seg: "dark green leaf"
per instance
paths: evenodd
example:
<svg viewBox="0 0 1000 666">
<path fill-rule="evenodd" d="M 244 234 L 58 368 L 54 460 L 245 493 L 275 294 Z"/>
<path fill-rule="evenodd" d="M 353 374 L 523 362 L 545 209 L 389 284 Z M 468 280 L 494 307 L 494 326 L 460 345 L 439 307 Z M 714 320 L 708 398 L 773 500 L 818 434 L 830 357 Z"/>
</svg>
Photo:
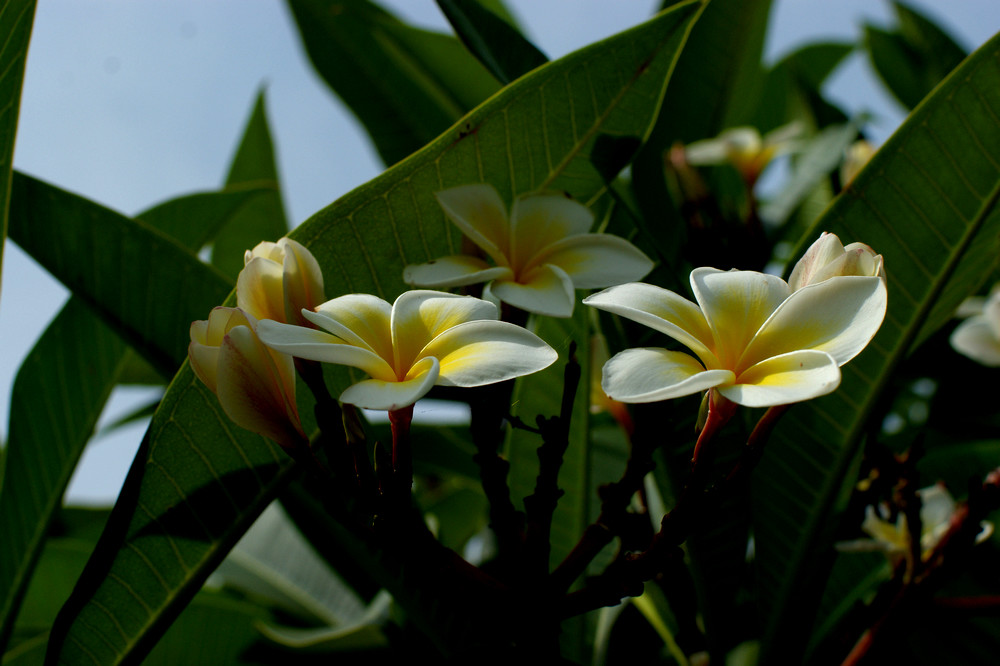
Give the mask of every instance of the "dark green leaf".
<svg viewBox="0 0 1000 666">
<path fill-rule="evenodd" d="M 171 376 L 186 357 L 189 340 L 187 324 L 205 315 L 228 296 L 232 283 L 173 239 L 144 223 L 132 220 L 89 201 L 22 174 L 14 174 L 10 237 L 44 267 L 90 305 L 108 323 L 164 375 Z"/>
<path fill-rule="evenodd" d="M 0 33 L 3 37 L 3 45 L 0 49 L 0 98 L 3 110 L 0 114 L 0 267 L 8 228 L 8 208 L 11 197 L 10 181 L 13 170 L 13 158 L 19 107 L 29 41 L 35 9 L 35 0 L 12 0 L 4 3 L 0 16 Z"/>
<path fill-rule="evenodd" d="M 922 62 L 920 56 L 900 34 L 883 30 L 868 24 L 865 28 L 865 46 L 876 73 L 899 103 L 906 109 L 914 109 L 930 90 L 928 82 L 922 71 Z"/>
<path fill-rule="evenodd" d="M 244 265 L 244 253 L 262 241 L 276 241 L 287 233 L 289 226 L 285 215 L 274 154 L 274 150 L 265 110 L 265 99 L 263 90 L 259 95 L 230 168 L 226 181 L 227 189 L 236 186 L 266 188 L 227 220 L 221 231 L 213 235 L 212 264 L 224 274 L 234 280 Z"/>
<path fill-rule="evenodd" d="M 333 2 L 326 0 L 288 0 L 313 66 L 355 114 L 366 128 L 385 164 L 392 165 L 431 141 L 463 115 L 498 89 L 497 82 L 456 38 L 409 27 L 368 0 Z"/>
<path fill-rule="evenodd" d="M 812 242 L 822 229 L 837 233 L 844 242 L 863 241 L 883 254 L 888 275 L 889 307 L 882 329 L 866 350 L 844 368 L 840 389 L 829 396 L 793 407 L 778 426 L 754 478 L 755 537 L 763 617 L 769 618 L 761 660 L 796 660 L 819 594 L 824 553 L 830 542 L 841 500 L 854 484 L 850 474 L 859 441 L 891 372 L 918 342 L 944 324 L 964 298 L 975 291 L 997 263 L 1000 218 L 996 208 L 1000 187 L 1000 38 L 994 38 L 963 63 L 912 115 L 830 207 L 803 243 Z"/>
<path fill-rule="evenodd" d="M 490 72 L 501 84 L 507 84 L 548 61 L 547 57 L 506 21 L 498 17 L 476 0 L 437 0 L 438 5 L 462 42 L 469 50 Z"/>
</svg>

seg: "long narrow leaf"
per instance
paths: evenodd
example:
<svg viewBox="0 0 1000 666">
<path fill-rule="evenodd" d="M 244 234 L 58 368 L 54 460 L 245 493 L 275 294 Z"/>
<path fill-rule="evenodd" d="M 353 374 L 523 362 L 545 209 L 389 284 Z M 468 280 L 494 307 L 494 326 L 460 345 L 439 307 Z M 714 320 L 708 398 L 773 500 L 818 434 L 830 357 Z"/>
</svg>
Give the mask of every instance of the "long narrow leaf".
<svg viewBox="0 0 1000 666">
<path fill-rule="evenodd" d="M 314 216 L 291 234 L 311 249 L 326 272 L 328 296 L 361 290 L 391 299 L 405 288 L 401 270 L 408 263 L 425 261 L 458 249 L 459 240 L 432 195 L 439 188 L 479 181 L 492 182 L 505 197 L 540 187 L 562 188 L 588 204 L 600 198 L 605 182 L 590 163 L 589 153 L 599 134 L 643 138 L 658 108 L 666 80 L 700 5 L 688 2 L 650 22 L 533 71 L 477 109 L 419 153 Z M 196 589 L 281 482 L 282 458 L 277 451 L 231 425 L 186 365 L 175 379 L 150 427 L 148 463 L 135 466 L 138 489 L 132 503 L 120 502 L 115 512 L 121 533 L 117 549 L 110 545 L 92 560 L 93 583 L 66 608 L 50 647 L 50 660 L 114 663 L 138 660 Z"/>
<path fill-rule="evenodd" d="M 29 40 L 35 11 L 35 0 L 9 0 L 0 7 L 0 35 L 4 35 L 0 53 L 0 264 L 1 268 L 8 223 L 8 210 L 11 194 L 11 179 L 13 171 L 13 158 L 19 107 Z"/>
<path fill-rule="evenodd" d="M 754 481 L 756 547 L 763 618 L 768 618 L 762 655 L 762 662 L 796 661 L 820 590 L 818 557 L 829 544 L 839 499 L 854 481 L 847 476 L 862 433 L 891 371 L 914 346 L 945 322 L 965 297 L 975 291 L 997 262 L 1000 215 L 996 209 L 1000 189 L 1000 36 L 986 43 L 928 97 L 821 218 L 810 237 L 827 229 L 846 241 L 863 240 L 883 253 L 888 274 L 889 308 L 882 329 L 864 353 L 844 367 L 843 383 L 834 394 L 793 408 L 776 429 Z"/>
</svg>

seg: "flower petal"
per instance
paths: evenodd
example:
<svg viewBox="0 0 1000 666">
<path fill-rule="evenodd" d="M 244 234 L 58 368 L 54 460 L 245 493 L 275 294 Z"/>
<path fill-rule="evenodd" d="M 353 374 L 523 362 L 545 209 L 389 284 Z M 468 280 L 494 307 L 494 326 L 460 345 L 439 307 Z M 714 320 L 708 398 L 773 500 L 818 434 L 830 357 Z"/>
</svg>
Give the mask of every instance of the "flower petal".
<svg viewBox="0 0 1000 666">
<path fill-rule="evenodd" d="M 511 269 L 499 266 L 491 266 L 480 258 L 468 255 L 454 255 L 437 259 L 427 263 L 416 265 L 409 265 L 404 268 L 403 278 L 406 283 L 424 287 L 445 288 L 475 284 L 513 275 Z"/>
<path fill-rule="evenodd" d="M 286 323 L 295 323 L 299 325 L 306 325 L 306 321 L 301 314 L 302 309 L 312 310 L 325 301 L 323 278 L 318 262 L 309 250 L 299 243 L 289 238 L 282 238 L 277 242 L 284 252 L 282 266 Z"/>
<path fill-rule="evenodd" d="M 200 380 L 214 393 L 217 389 L 217 376 L 219 349 L 228 331 L 235 326 L 247 326 L 252 329 L 256 329 L 257 321 L 238 308 L 218 306 L 211 311 L 207 320 L 192 322 L 189 333 L 191 341 L 188 351 L 192 369 Z"/>
<path fill-rule="evenodd" d="M 985 366 L 994 367 L 1000 366 L 1000 341 L 997 337 L 989 319 L 982 316 L 973 316 L 961 323 L 953 332 L 950 338 L 950 342 L 953 348 L 964 355 Z"/>
<path fill-rule="evenodd" d="M 588 232 L 593 224 L 593 213 L 584 205 L 560 193 L 539 193 L 522 196 L 515 200 L 511 213 L 511 246 L 508 255 L 511 266 L 519 273 L 528 267 L 528 262 L 537 263 L 533 258 L 551 244 L 562 239 Z"/>
<path fill-rule="evenodd" d="M 438 336 L 420 352 L 421 358 L 436 357 L 440 362 L 440 385 L 469 387 L 489 384 L 533 373 L 551 365 L 558 357 L 558 353 L 536 335 L 520 326 L 501 321 L 473 321 L 455 326 Z"/>
<path fill-rule="evenodd" d="M 654 266 L 653 262 L 637 248 L 625 239 L 609 234 L 583 234 L 562 239 L 551 244 L 531 260 L 533 264 L 551 264 L 559 267 L 569 275 L 577 289 L 601 288 L 638 280 L 645 276 Z"/>
<path fill-rule="evenodd" d="M 732 401 L 748 407 L 764 407 L 794 403 L 824 395 L 833 391 L 839 386 L 841 374 L 836 360 L 828 353 L 811 350 L 799 350 L 764 360 L 748 369 L 737 377 L 733 385 L 719 388 L 720 394 Z"/>
<path fill-rule="evenodd" d="M 397 298 L 392 308 L 391 326 L 396 368 L 403 373 L 416 362 L 423 348 L 435 338 L 454 326 L 467 322 L 479 320 L 497 320 L 498 314 L 496 306 L 487 301 L 472 297 L 427 290 L 413 290 L 404 293 Z"/>
<path fill-rule="evenodd" d="M 412 404 L 429 392 L 439 378 L 439 365 L 437 359 L 430 357 L 423 359 L 414 365 L 404 381 L 384 381 L 376 379 L 365 380 L 351 386 L 343 392 L 339 398 L 341 402 L 355 405 L 361 408 L 380 410 L 395 410 Z"/>
<path fill-rule="evenodd" d="M 314 313 L 304 312 L 304 316 L 318 326 L 326 330 L 350 344 L 366 348 L 385 359 L 388 364 L 393 362 L 392 340 L 390 327 L 392 307 L 389 303 L 375 296 L 366 294 L 348 294 L 328 301 L 318 306 Z"/>
<path fill-rule="evenodd" d="M 630 319 L 667 335 L 688 347 L 708 366 L 718 366 L 715 354 L 711 350 L 714 343 L 712 333 L 704 316 L 698 306 L 675 293 L 657 286 L 643 283 L 630 283 L 613 287 L 585 298 L 583 303 Z"/>
<path fill-rule="evenodd" d="M 739 362 L 739 368 L 744 368 L 764 359 L 796 350 L 811 349 L 829 353 L 840 366 L 856 356 L 874 336 L 882 322 L 886 311 L 887 297 L 885 283 L 880 277 L 838 276 L 799 289 L 780 305 L 747 347 L 744 356 Z"/>
<path fill-rule="evenodd" d="M 498 193 L 492 186 L 484 184 L 472 184 L 451 188 L 434 194 L 446 214 L 462 231 L 471 240 L 490 255 L 497 265 L 506 265 L 510 245 L 509 224 L 505 207 Z"/>
<path fill-rule="evenodd" d="M 572 314 L 575 302 L 575 294 L 573 282 L 561 268 L 549 264 L 535 268 L 525 275 L 521 276 L 518 282 L 510 280 L 495 280 L 491 285 L 491 292 L 498 299 L 528 312 L 555 317 L 568 317 Z"/>
<path fill-rule="evenodd" d="M 689 354 L 657 348 L 634 348 L 618 353 L 605 364 L 603 369 L 602 388 L 610 398 L 629 403 L 648 403 L 693 394 L 711 388 L 731 383 L 736 376 L 729 370 L 705 370 L 699 362 Z"/>
<path fill-rule="evenodd" d="M 258 324 L 257 333 L 263 343 L 274 350 L 300 358 L 355 367 L 364 371 L 374 378 L 390 381 L 396 381 L 396 373 L 386 360 L 366 347 L 353 345 L 323 331 L 266 320 Z"/>
<path fill-rule="evenodd" d="M 286 447 L 296 446 L 306 440 L 300 426 L 294 395 L 294 371 L 292 357 L 271 353 L 247 326 L 236 326 L 228 332 L 220 348 L 218 367 L 218 400 L 226 413 L 238 426 L 267 437 Z"/>
<path fill-rule="evenodd" d="M 695 297 L 712 331 L 715 342 L 714 349 L 722 367 L 735 368 L 747 345 L 767 319 L 790 294 L 790 288 L 782 279 L 772 275 L 750 271 L 723 271 L 712 268 L 698 268 L 691 272 L 690 280 Z"/>
<path fill-rule="evenodd" d="M 269 319 L 281 322 L 287 322 L 284 302 L 283 271 L 281 264 L 263 256 L 252 256 L 238 275 L 236 290 L 237 294 L 237 306 L 259 320 Z"/>
</svg>

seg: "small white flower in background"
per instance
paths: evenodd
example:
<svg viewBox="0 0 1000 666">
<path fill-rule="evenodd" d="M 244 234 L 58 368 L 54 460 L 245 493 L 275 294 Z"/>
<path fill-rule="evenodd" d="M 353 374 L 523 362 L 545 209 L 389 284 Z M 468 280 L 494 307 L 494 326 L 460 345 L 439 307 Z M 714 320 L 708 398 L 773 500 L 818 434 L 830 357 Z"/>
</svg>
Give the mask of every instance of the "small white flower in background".
<svg viewBox="0 0 1000 666">
<path fill-rule="evenodd" d="M 983 365 L 991 367 L 1000 367 L 1000 289 L 995 287 L 985 302 L 981 299 L 971 299 L 960 308 L 960 312 L 974 312 L 954 330 L 950 338 L 950 342 L 953 348 L 960 353 Z"/>
<path fill-rule="evenodd" d="M 877 506 L 867 506 L 862 529 L 870 538 L 838 543 L 837 549 L 846 552 L 881 551 L 895 564 L 910 555 L 910 535 L 904 515 L 899 511 L 894 522 L 889 522 L 889 509 L 885 504 Z M 934 550 L 951 527 L 951 519 L 956 509 L 957 504 L 943 484 L 936 484 L 917 491 L 921 503 L 920 516 L 922 527 L 920 538 L 921 557 L 925 558 Z M 992 524 L 984 521 L 981 525 L 981 530 L 976 539 L 977 544 L 990 537 L 993 530 Z"/>
<path fill-rule="evenodd" d="M 774 129 L 762 137 L 757 129 L 752 127 L 739 127 L 725 130 L 715 138 L 692 142 L 685 147 L 686 162 L 697 166 L 708 165 L 731 164 L 739 171 L 747 184 L 752 186 L 765 168 L 776 156 L 796 151 L 799 146 L 798 140 L 805 130 L 801 123 L 794 122 Z"/>
<path fill-rule="evenodd" d="M 653 268 L 653 262 L 630 242 L 611 234 L 588 233 L 595 219 L 587 207 L 560 193 L 540 193 L 524 195 L 515 200 L 509 216 L 497 191 L 489 184 L 471 184 L 437 192 L 436 196 L 447 217 L 474 243 L 492 259 L 493 264 L 472 255 L 446 256 L 424 264 L 406 266 L 403 280 L 417 287 L 446 288 L 488 282 L 493 297 L 528 312 L 556 317 L 570 317 L 575 307 L 575 289 L 601 288 L 641 278 Z"/>
<path fill-rule="evenodd" d="M 840 168 L 840 179 L 842 187 L 846 187 L 870 160 L 877 150 L 872 144 L 862 139 L 851 144 L 845 151 L 845 156 Z"/>
</svg>

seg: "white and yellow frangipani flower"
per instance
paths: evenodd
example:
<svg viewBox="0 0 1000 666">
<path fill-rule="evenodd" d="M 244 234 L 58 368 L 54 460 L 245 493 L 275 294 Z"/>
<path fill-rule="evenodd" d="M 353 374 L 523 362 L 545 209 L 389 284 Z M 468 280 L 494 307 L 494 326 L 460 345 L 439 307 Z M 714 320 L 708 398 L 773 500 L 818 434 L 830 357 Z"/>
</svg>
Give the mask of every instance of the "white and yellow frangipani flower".
<svg viewBox="0 0 1000 666">
<path fill-rule="evenodd" d="M 302 429 L 295 401 L 295 371 L 292 357 L 266 347 L 257 336 L 258 321 L 251 315 L 237 308 L 215 307 L 207 320 L 192 322 L 190 329 L 189 360 L 197 377 L 216 394 L 224 411 L 234 423 L 248 430 L 270 438 L 286 448 L 292 448 L 308 441 Z"/>
<path fill-rule="evenodd" d="M 415 290 L 401 294 L 392 305 L 372 295 L 352 294 L 335 298 L 317 307 L 315 312 L 304 311 L 303 315 L 322 330 L 311 329 L 269 321 L 260 322 L 259 333 L 262 340 L 273 349 L 302 358 L 363 369 L 370 377 L 346 389 L 339 400 L 363 408 L 394 411 L 413 404 L 435 385 L 467 387 L 481 386 L 536 372 L 552 364 L 558 354 L 539 337 L 519 326 L 497 320 L 497 306 L 481 299 L 427 290 Z"/>
<path fill-rule="evenodd" d="M 282 238 L 275 242 L 262 242 L 245 254 L 245 265 L 237 280 L 237 306 L 259 320 L 271 320 L 308 326 L 308 321 L 301 316 L 301 309 L 312 310 L 325 300 L 322 274 L 318 263 L 309 250 L 299 243 L 288 238 Z"/>
<path fill-rule="evenodd" d="M 877 151 L 877 148 L 867 141 L 862 139 L 854 142 L 846 149 L 844 159 L 840 167 L 840 180 L 843 187 L 849 185 L 860 171 L 864 168 Z"/>
<path fill-rule="evenodd" d="M 795 403 L 835 391 L 842 378 L 839 367 L 857 355 L 875 335 L 884 317 L 887 303 L 885 282 L 877 276 L 838 276 L 794 290 L 779 277 L 751 271 L 723 271 L 712 268 L 697 268 L 689 277 L 697 304 L 661 287 L 636 282 L 610 288 L 586 298 L 584 303 L 647 325 L 687 346 L 697 358 L 685 353 L 657 348 L 636 348 L 618 353 L 603 366 L 602 387 L 611 398 L 628 403 L 653 402 L 713 389 L 730 401 L 749 407 L 764 407 Z"/>
<path fill-rule="evenodd" d="M 602 288 L 643 277 L 653 268 L 652 261 L 627 240 L 608 234 L 588 233 L 593 223 L 593 214 L 587 207 L 560 193 L 540 193 L 521 196 L 515 200 L 509 218 L 503 202 L 495 189 L 487 184 L 473 184 L 448 189 L 435 194 L 449 219 L 492 260 L 493 264 L 472 255 L 447 256 L 425 264 L 406 266 L 403 279 L 409 284 L 423 287 L 446 288 L 489 282 L 492 295 L 502 301 L 528 312 L 566 318 L 573 313 L 576 289 Z"/>
<path fill-rule="evenodd" d="M 793 291 L 808 285 L 817 283 L 832 277 L 853 275 L 858 276 L 876 276 L 885 281 L 884 265 L 882 256 L 877 254 L 867 245 L 857 242 L 844 246 L 835 234 L 824 232 L 808 249 L 794 267 L 788 281 Z"/>
<path fill-rule="evenodd" d="M 956 327 L 950 338 L 951 345 L 958 352 L 983 365 L 990 367 L 1000 367 L 1000 289 L 994 288 L 985 302 L 975 301 L 970 308 L 974 313 Z"/>
<path fill-rule="evenodd" d="M 748 185 L 753 186 L 766 166 L 776 157 L 797 150 L 798 140 L 803 132 L 801 123 L 794 122 L 774 129 L 762 137 L 757 129 L 752 127 L 738 127 L 725 130 L 715 138 L 696 141 L 686 145 L 684 149 L 686 162 L 696 166 L 730 164 L 738 170 Z"/>
</svg>

